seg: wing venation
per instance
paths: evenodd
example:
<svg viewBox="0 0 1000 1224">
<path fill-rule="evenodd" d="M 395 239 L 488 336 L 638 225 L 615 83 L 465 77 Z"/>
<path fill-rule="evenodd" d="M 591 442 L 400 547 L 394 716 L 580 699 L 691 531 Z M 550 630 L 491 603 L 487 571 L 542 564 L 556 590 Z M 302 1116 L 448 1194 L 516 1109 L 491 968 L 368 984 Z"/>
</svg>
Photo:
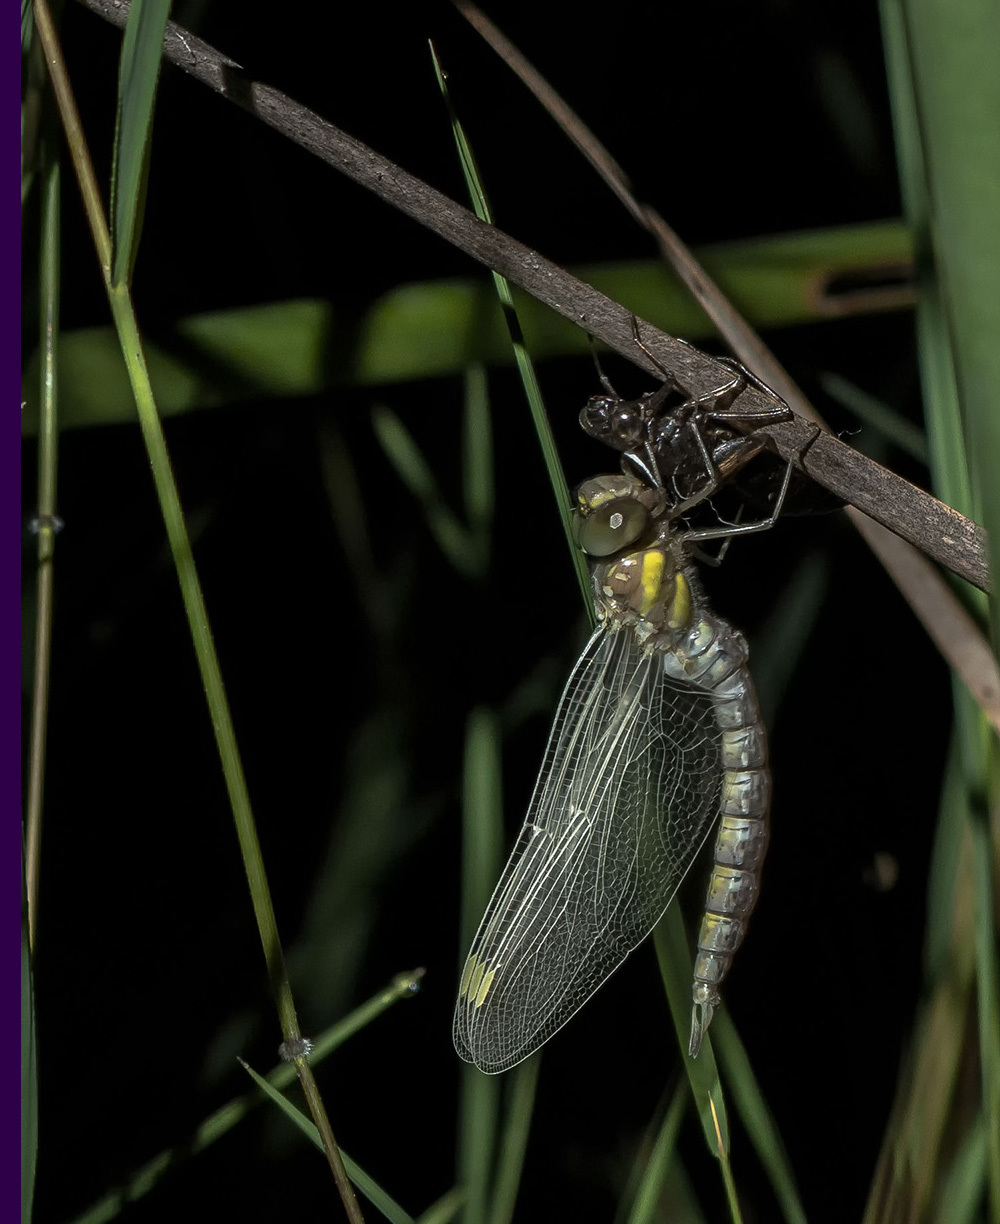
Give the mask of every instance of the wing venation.
<svg viewBox="0 0 1000 1224">
<path fill-rule="evenodd" d="M 488 1072 L 500 1072 L 520 1062 L 556 1032 L 618 967 L 661 918 L 710 829 L 718 810 L 722 775 L 719 731 L 710 694 L 666 677 L 660 652 L 644 653 L 630 630 L 607 625 L 594 633 L 563 692 L 526 819 L 472 945 L 455 1014 L 454 1039 L 459 1055 Z"/>
</svg>

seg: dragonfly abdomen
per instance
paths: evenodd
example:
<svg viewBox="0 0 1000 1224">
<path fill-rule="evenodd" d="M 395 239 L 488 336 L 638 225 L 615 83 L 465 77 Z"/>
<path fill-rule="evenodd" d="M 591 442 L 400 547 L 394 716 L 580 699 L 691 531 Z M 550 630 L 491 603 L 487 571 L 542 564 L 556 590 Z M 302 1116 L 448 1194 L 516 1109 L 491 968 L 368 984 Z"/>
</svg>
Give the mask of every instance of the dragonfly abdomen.
<svg viewBox="0 0 1000 1224">
<path fill-rule="evenodd" d="M 704 687 L 714 697 L 716 720 L 722 733 L 721 760 L 723 771 L 720 802 L 720 821 L 694 970 L 692 1027 L 688 1053 L 696 1057 L 716 1005 L 720 1002 L 719 988 L 744 937 L 748 921 L 757 899 L 762 864 L 767 845 L 770 790 L 766 738 L 752 681 L 746 666 L 747 648 L 744 639 L 721 620 L 703 613 L 685 645 L 663 659 L 666 671 Z"/>
</svg>

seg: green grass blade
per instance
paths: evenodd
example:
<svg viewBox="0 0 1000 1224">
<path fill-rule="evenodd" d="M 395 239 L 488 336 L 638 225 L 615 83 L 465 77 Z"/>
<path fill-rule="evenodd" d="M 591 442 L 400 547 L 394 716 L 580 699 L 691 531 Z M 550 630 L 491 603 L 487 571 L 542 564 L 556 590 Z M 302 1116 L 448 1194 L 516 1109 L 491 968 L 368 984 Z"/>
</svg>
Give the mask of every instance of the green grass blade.
<svg viewBox="0 0 1000 1224">
<path fill-rule="evenodd" d="M 139 1168 L 119 1187 L 103 1196 L 73 1220 L 71 1224 L 106 1224 L 120 1215 L 124 1205 L 139 1199 L 151 1191 L 166 1174 L 177 1167 L 183 1157 L 199 1154 L 233 1130 L 262 1100 L 257 1093 L 235 1097 L 203 1120 L 185 1143 L 178 1148 L 165 1150 Z M 317 1066 L 347 1040 L 393 1004 L 416 993 L 423 971 L 417 970 L 399 975 L 384 989 L 317 1038 L 310 1056 L 310 1065 Z M 295 1065 L 282 1061 L 267 1074 L 267 1082 L 279 1091 L 290 1086 L 296 1078 Z"/>
<path fill-rule="evenodd" d="M 993 868 L 994 860 L 986 814 L 978 808 L 971 825 L 973 876 L 975 887 L 975 934 L 977 969 L 977 992 L 983 1106 L 986 1129 L 991 1210 L 994 1220 L 1000 1219 L 1000 978 L 996 937 Z"/>
<path fill-rule="evenodd" d="M 728 1152 L 727 1148 L 721 1145 L 721 1135 L 718 1139 L 718 1149 L 720 1164 L 730 1217 L 734 1224 L 742 1224 L 743 1219 Z"/>
<path fill-rule="evenodd" d="M 765 621 L 754 637 L 750 659 L 758 699 L 765 726 L 771 726 L 804 655 L 823 607 L 830 581 L 828 563 L 820 554 L 804 555 L 786 586 L 779 592 Z"/>
<path fill-rule="evenodd" d="M 711 1039 L 712 1029 L 706 1032 L 698 1058 L 693 1059 L 687 1054 L 692 1012 L 691 987 L 693 967 L 688 941 L 679 907 L 672 904 L 654 931 L 654 943 L 681 1054 L 699 1117 L 709 1149 L 718 1157 L 720 1134 L 723 1150 L 728 1151 L 730 1142 L 726 1109 Z"/>
<path fill-rule="evenodd" d="M 953 735 L 944 775 L 928 880 L 927 901 L 927 922 L 924 953 L 925 975 L 927 982 L 937 981 L 945 974 L 951 953 L 952 923 L 956 902 L 956 889 L 961 876 L 960 860 L 967 831 L 964 780 L 957 735 Z"/>
<path fill-rule="evenodd" d="M 408 1213 L 341 1148 L 341 1155 L 352 1184 L 393 1224 L 414 1224 L 413 1217 Z M 286 1097 L 244 1062 L 240 1060 L 245 1069 L 259 1087 L 279 1108 L 292 1123 L 322 1152 L 323 1146 L 318 1130 L 312 1121 L 289 1101 Z"/>
<path fill-rule="evenodd" d="M 386 407 L 380 406 L 372 409 L 372 424 L 377 439 L 397 475 L 421 507 L 428 527 L 442 553 L 458 572 L 469 578 L 480 577 L 483 567 L 483 558 L 473 537 L 447 505 L 432 468 L 427 462 L 412 435 L 397 415 Z"/>
<path fill-rule="evenodd" d="M 40 331 L 44 338 L 38 384 L 33 399 L 39 406 L 37 533 L 37 585 L 30 742 L 25 812 L 25 867 L 29 944 L 33 948 L 38 918 L 51 663 L 55 597 L 54 555 L 59 522 L 57 515 L 57 481 L 59 442 L 59 394 L 62 376 L 58 362 L 60 319 L 61 219 L 60 205 L 61 177 L 59 160 L 51 160 L 41 176 L 42 198 L 42 225 L 39 288 L 41 303 Z"/>
<path fill-rule="evenodd" d="M 27 894 L 22 875 L 21 954 L 21 1222 L 25 1224 L 31 1223 L 37 1159 L 38 1115 L 37 1081 L 38 1076 L 33 977 L 28 931 Z"/>
<path fill-rule="evenodd" d="M 448 1224 L 458 1215 L 465 1203 L 465 1194 L 460 1188 L 454 1187 L 446 1193 L 417 1218 L 417 1224 Z"/>
<path fill-rule="evenodd" d="M 484 553 L 484 565 L 488 561 L 489 539 L 495 508 L 495 492 L 492 420 L 485 367 L 477 363 L 468 367 L 465 373 L 465 387 L 463 429 L 463 487 L 466 517 L 474 537 L 481 542 Z"/>
<path fill-rule="evenodd" d="M 124 285 L 131 281 L 139 240 L 148 172 L 152 126 L 164 33 L 170 9 L 170 0 L 132 0 L 123 42 L 120 64 L 111 194 L 112 285 Z"/>
<path fill-rule="evenodd" d="M 627 1224 L 656 1224 L 659 1199 L 676 1154 L 676 1143 L 688 1098 L 688 1086 L 683 1080 L 675 1090 L 672 1099 L 661 1124 L 632 1199 L 632 1206 L 627 1218 Z"/>
<path fill-rule="evenodd" d="M 147 360 L 161 416 L 168 417 L 261 397 L 311 396 L 345 380 L 331 370 L 328 355 L 343 332 L 329 302 L 306 298 L 193 315 L 175 323 L 172 343 L 162 337 L 147 344 Z M 472 362 L 506 366 L 511 360 L 510 340 L 492 291 L 480 280 L 449 280 L 394 287 L 373 305 L 355 330 L 356 346 L 348 361 L 351 385 L 371 386 L 457 375 Z M 875 266 L 912 253 L 907 230 L 898 222 L 781 236 L 698 250 L 700 260 L 756 326 L 810 322 L 825 316 L 816 309 L 816 280 L 824 269 L 870 262 Z M 63 333 L 59 357 L 66 373 L 61 414 L 66 428 L 134 422 L 133 401 L 118 358 L 117 341 L 111 328 L 89 328 Z M 669 332 L 695 340 L 712 334 L 702 314 L 658 261 L 621 261 L 574 267 L 575 274 Z M 590 358 L 586 334 L 521 292 L 515 292 L 517 312 L 528 347 L 537 359 L 575 354 Z M 21 427 L 27 435 L 38 430 L 33 398 L 22 395 L 29 403 Z M 37 377 L 37 354 L 26 365 L 23 386 L 32 387 Z"/>
<path fill-rule="evenodd" d="M 479 708 L 471 712 L 467 721 L 463 785 L 463 888 L 461 926 L 462 956 L 468 948 L 497 881 L 505 838 L 503 822 L 500 734 L 493 710 Z"/>
<path fill-rule="evenodd" d="M 497 1127 L 502 1083 L 497 1077 L 485 1075 L 472 1065 L 463 1064 L 461 1071 L 461 1091 L 459 1109 L 458 1178 L 464 1193 L 463 1221 L 467 1224 L 485 1224 L 489 1217 L 496 1153 Z"/>
<path fill-rule="evenodd" d="M 584 602 L 593 621 L 594 614 L 591 596 L 591 581 L 585 560 L 575 541 L 572 528 L 572 501 L 535 372 L 514 303 L 513 293 L 505 277 L 493 271 L 492 276 L 546 467 L 565 537 Z M 463 172 L 476 215 L 487 224 L 494 224 L 485 191 L 471 149 L 453 106 L 446 86 L 445 77 L 432 46 L 431 50 L 438 81 L 447 106 Z"/>
<path fill-rule="evenodd" d="M 1000 112 L 1000 75 L 996 70 L 996 49 L 1000 44 L 1000 7 L 979 0 L 950 0 L 949 4 L 915 3 L 905 9 L 913 87 L 918 109 L 923 159 L 922 163 L 935 262 L 960 395 L 968 457 L 990 545 L 992 573 L 1000 573 L 1000 481 L 996 480 L 1000 448 L 1000 417 L 994 404 L 1000 379 L 1000 181 L 1000 140 L 997 135 Z M 993 605 L 994 643 L 1000 642 L 1000 623 Z"/>
<path fill-rule="evenodd" d="M 800 1199 L 793 1171 L 772 1114 L 761 1091 L 745 1048 L 728 1013 L 721 1010 L 713 1020 L 715 1044 L 731 1101 L 770 1179 L 785 1220 L 790 1224 L 806 1224 L 806 1215 Z"/>
<path fill-rule="evenodd" d="M 931 469 L 935 489 L 948 503 L 983 522 L 990 533 L 994 573 L 1000 512 L 996 478 L 1000 440 L 993 400 L 1000 371 L 1000 307 L 995 289 L 1000 273 L 1000 241 L 994 224 L 1000 204 L 1000 145 L 995 136 L 1000 93 L 989 45 L 1000 36 L 1000 14 L 995 7 L 962 0 L 950 6 L 883 0 L 881 13 L 904 200 L 920 251 L 925 252 L 917 324 Z M 990 1126 L 986 1095 L 998 1093 L 995 952 L 984 952 L 983 939 L 996 939 L 991 915 L 984 932 L 973 905 L 994 889 L 991 873 L 998 851 L 984 839 L 980 818 L 985 796 L 998 793 L 997 762 L 984 721 L 958 683 L 954 683 L 955 724 L 932 865 L 927 943 L 928 989 L 910 1064 L 905 1068 L 867 1218 L 881 1221 L 902 1213 L 921 1218 L 942 1180 L 944 1153 L 966 1146 L 970 1116 L 947 1108 L 965 1053 L 973 973 L 979 976 L 979 1043 L 984 1104 Z M 1000 1156 L 988 1165 L 992 1217 L 1000 1220 Z M 986 599 L 964 592 L 974 612 L 986 616 Z M 997 603 L 988 604 L 997 643 Z"/>
<path fill-rule="evenodd" d="M 973 1126 L 968 1130 L 960 1147 L 953 1157 L 947 1176 L 943 1179 L 933 1215 L 934 1224 L 975 1224 L 983 1218 L 981 1210 L 986 1186 L 987 1161 L 987 1124 L 981 1114 Z"/>
<path fill-rule="evenodd" d="M 498 877 L 503 844 L 502 789 L 499 729 L 493 711 L 481 708 L 471 712 L 467 723 L 463 788 L 462 895 L 461 935 L 462 955 L 467 951 Z M 459 1110 L 458 1179 L 466 1197 L 463 1219 L 469 1224 L 485 1224 L 489 1214 L 496 1160 L 497 1121 L 500 1113 L 501 1078 L 485 1075 L 473 1066 L 463 1064 Z"/>
<path fill-rule="evenodd" d="M 489 1224 L 510 1224 L 514 1219 L 514 1212 L 531 1124 L 542 1053 L 537 1052 L 515 1068 L 507 1080 L 507 1096 L 505 1118 L 500 1138 L 498 1162 L 492 1203 L 489 1215 Z"/>
</svg>

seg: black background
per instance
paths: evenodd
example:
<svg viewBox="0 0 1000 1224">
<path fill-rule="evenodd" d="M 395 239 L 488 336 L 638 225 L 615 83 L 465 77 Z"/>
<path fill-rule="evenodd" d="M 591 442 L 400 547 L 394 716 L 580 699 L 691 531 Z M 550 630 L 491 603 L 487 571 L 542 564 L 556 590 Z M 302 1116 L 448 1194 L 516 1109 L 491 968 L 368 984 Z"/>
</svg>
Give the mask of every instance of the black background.
<svg viewBox="0 0 1000 1224">
<path fill-rule="evenodd" d="M 558 686 L 585 635 L 578 598 L 519 384 L 506 368 L 491 375 L 499 502 L 491 579 L 477 587 L 450 570 L 374 439 L 368 410 L 376 399 L 403 415 L 457 506 L 461 388 L 457 379 L 282 402 L 263 400 L 167 422 L 168 442 L 189 519 L 305 1029 L 318 1032 L 403 969 L 426 966 L 425 990 L 378 1021 L 317 1071 L 338 1139 L 414 1215 L 452 1185 L 459 1064 L 449 1041 L 458 948 L 459 796 L 465 716 L 474 705 L 504 705 L 526 676 L 541 676 L 549 695 L 505 737 L 504 788 L 511 837 L 527 801 Z M 280 1042 L 199 680 L 137 427 L 73 431 L 61 439 L 56 623 L 37 978 L 41 1072 L 41 1136 L 37 1220 L 67 1219 L 246 1085 L 236 1054 L 265 1070 Z M 840 515 L 782 522 L 771 534 L 739 543 L 706 582 L 716 609 L 760 642 L 799 566 L 810 563 L 825 583 L 821 609 L 773 713 L 774 828 L 762 902 L 725 994 L 784 1139 L 811 1220 L 857 1218 L 864 1204 L 919 989 L 924 883 L 949 726 L 946 671 L 887 579 Z M 491 14 L 605 141 L 638 186 L 692 245 L 895 216 L 900 209 L 877 21 L 869 5 L 770 3 L 687 6 L 621 3 L 591 14 L 572 4 L 509 4 Z M 179 4 L 173 16 L 244 66 L 459 200 L 464 189 L 425 43 L 434 37 L 503 229 L 562 264 L 652 255 L 652 247 L 515 80 L 446 4 L 268 7 Z M 168 65 L 161 78 L 145 227 L 134 286 L 140 324 L 150 335 L 195 312 L 313 295 L 332 300 L 337 318 L 359 318 L 392 285 L 484 273 L 445 244 Z M 611 1220 L 643 1133 L 680 1063 L 651 950 L 645 947 L 547 1048 L 517 1220 Z M 187 1162 L 126 1214 L 134 1220 L 339 1216 L 324 1164 L 265 1109 L 208 1153 Z M 791 328 L 765 337 L 838 429 L 854 423 L 819 391 L 818 375 L 834 369 L 919 421 L 912 316 L 902 313 Z M 332 422 L 360 476 L 374 559 L 400 605 L 391 647 L 372 629 L 364 584 L 349 566 L 324 486 L 318 454 Z M 69 4 L 62 36 L 99 175 L 108 178 L 120 33 Z M 346 854 L 340 813 L 357 731 L 378 712 L 371 769 L 403 779 L 391 821 L 354 833 L 344 899 L 315 897 L 326 853 Z M 589 360 L 546 362 L 539 373 L 570 481 L 608 467 L 607 455 L 577 432 L 576 413 L 596 381 Z M 107 307 L 72 181 L 65 173 L 63 326 L 106 324 Z M 748 1221 L 776 1218 L 772 1195 L 737 1124 L 733 1159 Z M 719 1180 L 692 1118 L 681 1147 L 709 1220 L 726 1218 Z M 900 879 L 888 892 L 867 883 L 876 853 L 895 859 Z M 25 445 L 25 522 L 32 516 L 36 448 Z M 328 907 L 328 944 L 307 923 L 317 904 Z M 889 464 L 926 486 L 926 473 L 890 451 Z M 687 910 L 696 921 L 700 877 Z"/>
</svg>

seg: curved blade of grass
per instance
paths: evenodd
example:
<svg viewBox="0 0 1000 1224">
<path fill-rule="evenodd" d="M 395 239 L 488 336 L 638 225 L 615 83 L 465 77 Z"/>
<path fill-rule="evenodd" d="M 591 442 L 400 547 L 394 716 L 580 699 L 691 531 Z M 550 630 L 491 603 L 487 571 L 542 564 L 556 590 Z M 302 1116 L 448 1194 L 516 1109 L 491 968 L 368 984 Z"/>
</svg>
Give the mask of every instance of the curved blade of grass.
<svg viewBox="0 0 1000 1224">
<path fill-rule="evenodd" d="M 655 929 L 653 937 L 660 969 L 685 1069 L 706 1140 L 711 1151 L 718 1154 L 721 1140 L 722 1150 L 729 1151 L 729 1134 L 725 1103 L 711 1039 L 711 1028 L 705 1035 L 699 1055 L 693 1059 L 687 1053 L 691 1022 L 691 987 L 693 967 L 687 938 L 679 906 L 671 905 Z"/>
<path fill-rule="evenodd" d="M 263 1100 L 258 1093 L 250 1093 L 234 1098 L 203 1120 L 183 1145 L 162 1152 L 133 1173 L 125 1183 L 97 1201 L 73 1220 L 70 1224 L 106 1224 L 120 1215 L 124 1205 L 139 1199 L 151 1191 L 168 1172 L 177 1167 L 181 1158 L 198 1154 L 234 1129 Z M 387 987 L 318 1037 L 309 1056 L 313 1066 L 318 1065 L 352 1036 L 399 1000 L 412 996 L 418 991 L 423 969 L 397 975 Z M 267 1083 L 279 1091 L 288 1087 L 297 1077 L 294 1064 L 282 1061 L 267 1074 Z"/>
<path fill-rule="evenodd" d="M 125 32 L 120 62 L 111 194 L 112 285 L 123 285 L 131 281 L 140 234 L 149 163 L 151 135 L 164 34 L 170 10 L 170 0 L 132 0 Z"/>
<path fill-rule="evenodd" d="M 429 530 L 444 555 L 458 572 L 470 578 L 478 577 L 482 573 L 483 559 L 478 555 L 473 538 L 447 505 L 432 468 L 427 462 L 412 435 L 397 415 L 388 407 L 378 406 L 372 409 L 372 426 L 380 446 L 402 482 L 421 506 Z"/>
<path fill-rule="evenodd" d="M 341 1148 L 341 1154 L 350 1179 L 360 1192 L 393 1224 L 414 1224 L 413 1218 L 372 1178 Z M 241 1064 L 258 1086 L 281 1110 L 290 1121 L 322 1152 L 324 1146 L 315 1124 L 280 1092 L 241 1059 Z"/>
</svg>

